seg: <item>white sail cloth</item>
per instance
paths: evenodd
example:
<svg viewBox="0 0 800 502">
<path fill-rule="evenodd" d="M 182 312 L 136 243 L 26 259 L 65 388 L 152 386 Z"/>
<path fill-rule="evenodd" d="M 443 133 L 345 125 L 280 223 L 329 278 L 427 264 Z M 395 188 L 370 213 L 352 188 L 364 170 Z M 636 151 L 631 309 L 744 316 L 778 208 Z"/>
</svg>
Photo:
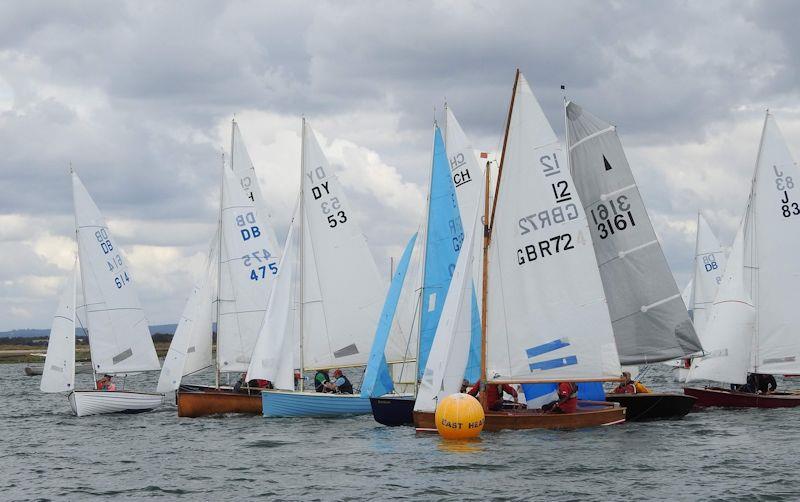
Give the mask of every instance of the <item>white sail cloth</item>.
<svg viewBox="0 0 800 502">
<path fill-rule="evenodd" d="M 486 343 L 487 347 L 487 376 L 490 381 L 554 381 L 584 379 L 601 379 L 619 376 L 620 370 L 608 310 L 584 212 L 557 139 L 526 80 L 520 73 L 513 102 L 501 174 L 497 184 L 489 258 Z"/>
<path fill-rule="evenodd" d="M 219 230 L 213 238 L 201 272 L 188 298 L 163 364 L 156 391 L 162 393 L 177 390 L 183 377 L 212 365 L 212 322 L 214 289 L 217 270 Z"/>
<path fill-rule="evenodd" d="M 685 356 L 702 350 L 686 308 L 650 221 L 617 133 L 616 128 L 592 115 L 574 103 L 569 103 L 566 108 L 570 167 L 577 192 L 583 202 L 602 279 L 621 363 L 627 365 L 663 361 Z"/>
<path fill-rule="evenodd" d="M 90 344 L 91 357 L 94 369 L 98 373 L 124 373 L 161 369 L 147 322 L 135 289 L 133 279 L 120 249 L 110 234 L 102 215 L 75 172 L 72 176 L 76 227 L 84 296 L 86 307 L 86 323 Z"/>
<path fill-rule="evenodd" d="M 303 361 L 305 369 L 328 368 L 366 364 L 386 289 L 353 211 L 335 174 L 321 148 L 311 127 L 304 120 L 302 158 L 302 205 L 304 234 L 302 244 L 302 273 Z"/>
<path fill-rule="evenodd" d="M 64 287 L 61 296 L 53 321 L 50 333 L 40 386 L 41 392 L 61 392 L 74 390 L 75 370 L 75 319 L 77 275 L 77 262 Z"/>
<path fill-rule="evenodd" d="M 718 289 L 723 277 L 726 261 L 726 255 L 719 241 L 702 214 L 698 213 L 693 285 L 691 300 L 687 305 L 693 313 L 692 318 L 695 329 L 702 340 L 704 330 L 708 321 L 709 310 L 716 297 Z"/>
</svg>

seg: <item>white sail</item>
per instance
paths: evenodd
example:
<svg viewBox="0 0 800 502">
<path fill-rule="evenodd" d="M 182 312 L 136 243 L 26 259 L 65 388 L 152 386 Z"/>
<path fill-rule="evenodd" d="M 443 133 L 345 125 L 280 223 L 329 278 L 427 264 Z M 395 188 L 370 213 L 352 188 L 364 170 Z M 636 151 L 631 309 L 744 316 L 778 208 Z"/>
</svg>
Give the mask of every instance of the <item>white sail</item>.
<svg viewBox="0 0 800 502">
<path fill-rule="evenodd" d="M 487 352 L 487 378 L 491 381 L 557 381 L 567 379 L 601 379 L 619 376 L 620 368 L 606 302 L 585 214 L 557 139 L 526 80 L 519 74 L 507 136 L 502 171 L 497 184 L 489 258 L 486 338 Z"/>
<path fill-rule="evenodd" d="M 220 269 L 218 338 L 217 353 L 219 371 L 228 372 L 242 372 L 247 370 L 252 352 L 264 315 L 269 294 L 276 277 L 280 260 L 280 251 L 270 229 L 262 219 L 254 201 L 241 188 L 240 182 L 233 170 L 224 167 L 222 183 L 222 243 Z"/>
<path fill-rule="evenodd" d="M 450 107 L 446 104 L 445 111 L 445 144 L 452 177 L 456 192 L 462 222 L 470 222 L 476 207 L 482 207 L 483 197 L 480 186 L 484 184 L 484 166 L 479 163 L 471 142 L 461 127 Z M 481 260 L 474 260 L 472 276 L 476 291 L 481 291 L 482 285 Z M 476 256 L 482 256 L 482 239 L 474 239 L 475 248 L 473 251 Z M 469 224 L 466 224 L 464 230 L 468 230 Z"/>
<path fill-rule="evenodd" d="M 687 307 L 687 309 L 691 311 L 691 307 L 693 304 L 693 300 L 694 278 L 691 278 L 687 284 L 681 292 L 681 296 L 684 302 Z"/>
<path fill-rule="evenodd" d="M 717 297 L 708 312 L 708 320 L 703 333 L 703 342 L 705 353 L 703 357 L 693 359 L 687 381 L 708 380 L 742 384 L 746 383 L 747 372 L 751 365 L 751 353 L 755 316 L 755 310 L 749 295 L 745 290 L 743 261 L 744 257 L 744 229 L 740 228 L 735 239 L 722 281 L 718 289 Z"/>
<path fill-rule="evenodd" d="M 77 273 L 77 262 L 64 287 L 53 321 L 50 333 L 40 386 L 41 392 L 61 392 L 74 390 L 75 370 L 75 321 Z"/>
<path fill-rule="evenodd" d="M 418 389 L 414 410 L 431 412 L 435 411 L 439 399 L 459 391 L 468 361 L 472 326 L 470 313 L 472 305 L 474 262 L 481 259 L 476 259 L 474 242 L 481 234 L 482 222 L 482 208 L 475 205 L 470 220 L 472 230 L 465 232 L 464 246 L 459 254 L 427 361 Z M 477 190 L 482 190 L 483 184 L 482 180 L 476 180 Z"/>
<path fill-rule="evenodd" d="M 219 231 L 218 228 L 209 249 L 202 271 L 190 293 L 172 340 L 159 377 L 157 391 L 162 393 L 177 390 L 183 377 L 212 365 L 212 323 L 214 288 L 217 271 Z"/>
<path fill-rule="evenodd" d="M 356 215 L 349 204 L 338 180 L 320 147 L 312 129 L 304 121 L 302 158 L 303 173 L 302 177 L 304 228 L 302 248 L 303 262 L 302 280 L 303 354 L 305 368 L 329 368 L 341 366 L 365 365 L 368 359 L 375 328 L 378 321 L 386 289 L 367 245 L 366 239 L 356 221 Z"/>
<path fill-rule="evenodd" d="M 615 128 L 571 101 L 566 108 L 570 166 L 576 189 L 584 205 L 609 309 L 621 364 L 630 365 L 668 360 L 702 351 L 701 346 L 653 228 Z"/>
<path fill-rule="evenodd" d="M 693 311 L 693 323 L 696 331 L 701 337 L 708 320 L 708 310 L 714 301 L 725 270 L 726 256 L 721 244 L 703 216 L 698 211 L 695 259 L 694 267 L 693 290 L 690 302 L 686 304 Z"/>
<path fill-rule="evenodd" d="M 419 322 L 422 281 L 422 250 L 425 244 L 424 239 L 418 237 L 413 250 L 393 320 L 394 325 L 392 333 L 387 342 L 385 353 L 387 361 L 391 364 L 393 373 L 402 381 L 415 382 L 418 339 L 420 326 Z"/>
<path fill-rule="evenodd" d="M 754 346 L 755 354 L 753 370 L 760 373 L 774 373 L 781 374 L 800 373 L 800 313 L 794 294 L 800 289 L 800 260 L 797 255 L 800 243 L 800 170 L 791 155 L 773 116 L 767 112 L 746 218 L 745 237 L 745 269 L 751 272 L 744 283 L 757 309 Z"/>
<path fill-rule="evenodd" d="M 294 390 L 294 351 L 293 322 L 294 318 L 295 278 L 297 270 L 297 240 L 294 223 L 298 221 L 296 212 L 289 230 L 283 252 L 280 271 L 268 302 L 264 319 L 253 352 L 245 380 L 262 379 L 270 381 L 276 389 Z"/>
<path fill-rule="evenodd" d="M 72 172 L 76 227 L 81 271 L 86 308 L 86 323 L 90 344 L 91 357 L 94 369 L 98 373 L 123 373 L 161 369 L 146 319 L 140 304 L 131 274 L 120 249 L 110 234 L 102 215 L 77 175 Z"/>
</svg>

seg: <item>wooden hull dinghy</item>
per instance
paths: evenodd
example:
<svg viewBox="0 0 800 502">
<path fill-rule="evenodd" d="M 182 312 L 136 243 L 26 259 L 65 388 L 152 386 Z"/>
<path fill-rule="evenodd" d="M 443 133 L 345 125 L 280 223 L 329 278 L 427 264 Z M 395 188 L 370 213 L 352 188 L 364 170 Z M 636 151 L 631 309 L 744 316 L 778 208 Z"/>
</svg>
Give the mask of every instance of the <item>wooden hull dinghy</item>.
<svg viewBox="0 0 800 502">
<path fill-rule="evenodd" d="M 759 394 L 733 391 L 717 387 L 707 387 L 703 388 L 685 387 L 684 393 L 697 399 L 695 407 L 723 407 L 746 408 L 777 408 L 796 407 L 800 406 L 800 394 L 794 393 L 780 392 L 769 394 Z"/>
<path fill-rule="evenodd" d="M 264 390 L 262 394 L 262 412 L 264 417 L 335 417 L 370 414 L 371 410 L 370 399 L 356 394 L 339 394 L 308 392 L 297 392 L 274 390 Z"/>
<path fill-rule="evenodd" d="M 532 429 L 546 429 L 567 430 L 609 425 L 624 423 L 626 418 L 626 410 L 617 404 L 589 401 L 580 401 L 576 413 L 550 413 L 539 410 L 512 410 L 495 412 L 491 411 L 486 413 L 483 431 L 517 430 Z M 414 411 L 414 422 L 417 432 L 436 432 L 435 414 L 431 412 Z"/>
<path fill-rule="evenodd" d="M 607 394 L 605 399 L 609 402 L 616 402 L 626 409 L 626 421 L 640 421 L 682 418 L 689 413 L 697 399 L 688 395 L 669 393 L 641 393 L 639 394 Z"/>
<path fill-rule="evenodd" d="M 374 419 L 380 424 L 388 426 L 393 426 L 414 425 L 413 409 L 415 404 L 415 398 L 412 396 L 393 396 L 387 397 L 370 398 L 370 402 Z"/>
<path fill-rule="evenodd" d="M 163 394 L 126 391 L 112 391 L 90 390 L 87 391 L 74 391 L 69 393 L 68 398 L 73 413 L 78 417 L 93 415 L 115 413 L 125 413 L 130 414 L 150 411 L 162 405 Z"/>
<path fill-rule="evenodd" d="M 229 387 L 217 388 L 213 387 L 181 385 L 176 394 L 176 401 L 179 417 L 199 417 L 211 415 L 233 413 L 257 415 L 261 413 L 261 389 L 251 388 L 243 388 L 237 392 Z"/>
</svg>

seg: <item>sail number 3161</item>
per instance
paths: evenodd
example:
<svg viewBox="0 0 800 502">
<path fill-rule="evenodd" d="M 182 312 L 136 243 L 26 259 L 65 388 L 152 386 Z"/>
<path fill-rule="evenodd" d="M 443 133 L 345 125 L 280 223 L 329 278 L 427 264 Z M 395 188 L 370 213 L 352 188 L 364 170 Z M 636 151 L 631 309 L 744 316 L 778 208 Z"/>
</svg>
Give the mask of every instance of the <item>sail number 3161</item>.
<svg viewBox="0 0 800 502">
<path fill-rule="evenodd" d="M 620 195 L 615 199 L 611 199 L 607 202 L 608 206 L 604 203 L 598 203 L 596 207 L 590 209 L 590 213 L 598 231 L 600 239 L 605 239 L 619 231 L 623 231 L 628 228 L 637 225 L 630 209 L 630 204 L 626 195 Z"/>
</svg>

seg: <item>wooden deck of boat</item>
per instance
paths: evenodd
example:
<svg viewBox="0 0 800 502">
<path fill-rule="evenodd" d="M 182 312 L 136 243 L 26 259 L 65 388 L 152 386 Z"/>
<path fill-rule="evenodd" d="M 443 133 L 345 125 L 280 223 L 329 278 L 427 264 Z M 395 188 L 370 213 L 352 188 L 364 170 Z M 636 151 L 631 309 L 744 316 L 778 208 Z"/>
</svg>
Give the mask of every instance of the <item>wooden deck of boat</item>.
<svg viewBox="0 0 800 502">
<path fill-rule="evenodd" d="M 619 406 L 605 403 L 587 403 L 580 406 L 576 413 L 551 413 L 538 410 L 516 410 L 510 411 L 488 412 L 485 418 L 484 431 L 535 429 L 576 429 L 623 423 L 625 419 L 625 409 Z M 436 432 L 434 413 L 414 411 L 414 423 L 418 432 Z"/>
</svg>

